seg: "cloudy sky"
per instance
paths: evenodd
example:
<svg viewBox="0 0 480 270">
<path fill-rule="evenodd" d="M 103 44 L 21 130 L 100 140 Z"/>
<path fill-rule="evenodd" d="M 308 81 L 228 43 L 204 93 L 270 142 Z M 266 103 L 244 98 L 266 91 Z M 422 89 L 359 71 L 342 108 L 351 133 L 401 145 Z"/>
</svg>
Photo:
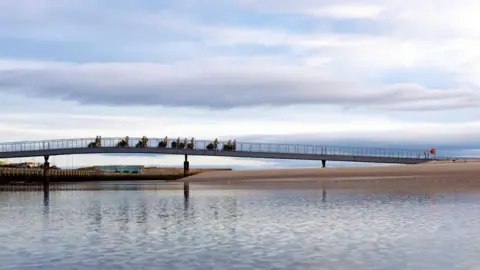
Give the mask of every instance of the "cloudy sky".
<svg viewBox="0 0 480 270">
<path fill-rule="evenodd" d="M 439 155 L 478 156 L 480 147 L 480 49 L 480 2 L 471 0 L 400 0 L 295 0 L 178 0 L 174 1 L 128 0 L 0 0 L 0 114 L 0 141 L 105 136 L 194 137 L 198 139 L 229 138 L 252 141 L 268 141 L 428 149 L 435 146 Z M 167 165 L 181 165 L 182 156 L 94 156 L 56 157 L 57 165 L 132 163 Z M 318 163 L 263 160 L 192 158 L 192 166 L 229 166 L 265 168 L 270 167 L 314 166 Z"/>
</svg>

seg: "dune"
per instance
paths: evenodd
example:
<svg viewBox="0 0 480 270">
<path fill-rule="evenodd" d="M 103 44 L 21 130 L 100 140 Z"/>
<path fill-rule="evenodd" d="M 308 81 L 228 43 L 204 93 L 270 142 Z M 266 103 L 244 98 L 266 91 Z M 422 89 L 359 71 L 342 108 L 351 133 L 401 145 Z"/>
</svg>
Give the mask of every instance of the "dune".
<svg viewBox="0 0 480 270">
<path fill-rule="evenodd" d="M 459 161 L 434 161 L 422 164 L 408 165 L 396 165 L 365 167 L 331 168 L 280 169 L 270 170 L 227 171 L 205 172 L 182 179 L 183 182 L 196 183 L 216 183 L 214 184 L 243 182 L 244 183 L 287 182 L 310 181 L 322 182 L 329 181 L 358 181 L 362 180 L 366 181 L 371 180 L 379 181 L 394 180 L 430 179 L 441 180 L 451 180 L 460 181 L 464 180 L 473 181 L 479 179 L 480 171 L 480 161 L 472 160 L 463 160 Z"/>
</svg>

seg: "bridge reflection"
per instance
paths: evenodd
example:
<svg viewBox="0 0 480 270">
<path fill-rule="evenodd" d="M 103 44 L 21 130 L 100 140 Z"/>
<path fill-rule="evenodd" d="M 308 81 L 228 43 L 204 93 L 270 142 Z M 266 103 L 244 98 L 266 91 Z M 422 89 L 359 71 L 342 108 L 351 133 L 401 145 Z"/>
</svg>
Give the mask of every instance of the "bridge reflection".
<svg viewBox="0 0 480 270">
<path fill-rule="evenodd" d="M 49 212 L 50 193 L 49 189 L 44 189 L 43 194 L 43 211 L 44 217 L 48 218 Z"/>
</svg>

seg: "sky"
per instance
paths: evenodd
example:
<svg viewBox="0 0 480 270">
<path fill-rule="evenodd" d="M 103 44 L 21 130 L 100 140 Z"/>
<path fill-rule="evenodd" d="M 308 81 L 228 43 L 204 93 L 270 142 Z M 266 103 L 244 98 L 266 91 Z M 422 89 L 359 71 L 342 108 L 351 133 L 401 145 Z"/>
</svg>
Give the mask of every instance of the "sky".
<svg viewBox="0 0 480 270">
<path fill-rule="evenodd" d="M 188 0 L 165 1 L 161 0 L 104 0 L 0 0 L 0 115 L 0 141 L 13 141 L 104 136 L 192 137 L 208 140 L 216 138 L 235 139 L 239 141 L 302 143 L 330 145 L 391 147 L 423 150 L 435 147 L 439 155 L 480 156 L 480 49 L 480 16 L 480 2 L 471 0 L 448 1 L 444 0 L 352 0 L 212 0 L 208 1 Z M 81 155 L 53 158 L 58 166 L 79 166 L 93 164 L 137 164 L 167 166 L 182 166 L 183 156 Z M 277 168 L 322 166 L 317 162 L 191 157 L 191 167 Z"/>
</svg>

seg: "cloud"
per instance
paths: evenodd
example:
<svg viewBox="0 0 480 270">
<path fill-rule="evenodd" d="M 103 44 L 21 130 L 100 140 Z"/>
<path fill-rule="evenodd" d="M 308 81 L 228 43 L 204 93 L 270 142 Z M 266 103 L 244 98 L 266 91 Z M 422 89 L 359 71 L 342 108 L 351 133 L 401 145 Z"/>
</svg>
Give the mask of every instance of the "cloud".
<svg viewBox="0 0 480 270">
<path fill-rule="evenodd" d="M 85 64 L 63 63 L 33 63 L 28 62 L 24 65 L 17 63 L 0 66 L 0 93 L 11 93 L 39 97 L 47 96 L 56 99 L 76 101 L 85 104 L 114 105 L 118 106 L 135 105 L 190 106 L 226 109 L 236 107 L 265 105 L 282 106 L 296 104 L 338 105 L 352 107 L 360 107 L 367 106 L 388 109 L 407 109 L 420 110 L 470 107 L 479 105 L 479 93 L 471 89 L 445 89 L 433 90 L 414 84 L 378 85 L 361 83 L 330 75 L 327 70 L 294 66 L 284 63 L 275 63 L 267 60 L 251 61 L 239 58 L 231 58 L 166 64 L 144 63 L 95 63 Z"/>
<path fill-rule="evenodd" d="M 304 13 L 314 16 L 330 18 L 337 19 L 374 19 L 380 14 L 383 9 L 383 7 L 375 5 L 355 4 L 341 4 L 339 5 L 331 5 L 318 8 L 308 8 L 304 10 Z"/>
<path fill-rule="evenodd" d="M 293 106 L 289 107 L 257 107 L 253 109 L 237 109 L 219 112 L 196 109 L 164 108 L 150 108 L 132 107 L 129 111 L 123 108 L 94 106 L 84 106 L 58 102 L 45 101 L 51 106 L 40 109 L 31 108 L 28 112 L 23 113 L 13 112 L 5 112 L 0 119 L 0 141 L 89 137 L 91 138 L 97 135 L 117 137 L 126 135 L 140 137 L 144 135 L 151 137 L 194 137 L 198 139 L 212 139 L 216 137 L 234 137 L 254 134 L 261 135 L 275 134 L 279 135 L 292 133 L 292 130 L 299 133 L 333 132 L 374 131 L 391 130 L 401 128 L 403 124 L 383 116 L 365 114 L 358 111 L 346 112 L 333 108 L 325 108 L 320 110 L 310 107 Z M 34 104 L 41 101 L 33 100 Z"/>
<path fill-rule="evenodd" d="M 432 147 L 448 149 L 473 149 L 479 147 L 477 139 L 480 135 L 480 123 L 476 115 L 469 118 L 458 115 L 454 118 L 443 117 L 442 113 L 422 113 L 422 118 L 418 120 L 418 113 L 412 113 L 412 120 L 408 119 L 405 113 L 395 113 L 391 115 L 385 115 L 357 110 L 353 111 L 343 111 L 333 108 L 322 109 L 314 111 L 312 107 L 295 106 L 275 108 L 236 109 L 222 112 L 193 109 L 167 108 L 151 108 L 142 112 L 135 108 L 128 110 L 104 107 L 86 107 L 77 105 L 69 109 L 62 109 L 63 113 L 59 114 L 55 112 L 4 113 L 0 119 L 0 141 L 13 141 L 70 138 L 94 138 L 97 134 L 106 137 L 122 137 L 127 135 L 131 137 L 147 136 L 151 138 L 176 137 L 194 137 L 198 140 L 229 139 L 236 139 L 240 142 L 272 142 L 302 144 L 410 148 L 420 149 Z M 84 108 L 80 112 L 78 108 Z"/>
<path fill-rule="evenodd" d="M 121 0 L 112 5 L 92 0 L 0 1 L 0 94 L 4 101 L 0 109 L 0 141 L 71 137 L 116 136 L 194 136 L 198 139 L 220 137 L 250 140 L 410 148 L 435 147 L 453 154 L 477 153 L 478 123 L 480 96 L 480 53 L 478 47 L 480 5 L 470 1 L 427 0 L 420 2 L 409 0 L 363 0 L 357 1 L 309 0 L 209 1 L 209 5 L 193 0 L 162 2 L 141 1 L 133 3 Z M 267 166 L 283 166 L 283 161 Z"/>
<path fill-rule="evenodd" d="M 208 10 L 189 0 L 163 6 L 153 5 L 150 10 L 141 4 L 131 7 L 122 1 L 106 15 L 105 23 L 96 25 L 80 23 L 79 16 L 89 16 L 96 21 L 106 6 L 90 1 L 82 7 L 77 0 L 56 6 L 46 1 L 37 2 L 38 12 L 28 29 L 13 27 L 16 36 L 29 40 L 41 39 L 47 24 L 68 25 L 77 30 L 60 35 L 65 29 L 54 31 L 55 37 L 64 38 L 65 46 L 73 48 L 72 42 L 80 40 L 95 49 L 91 55 L 105 50 L 109 58 L 134 59 L 130 62 L 114 61 L 44 61 L 5 59 L 0 62 L 0 93 L 50 98 L 89 104 L 113 106 L 180 106 L 222 109 L 268 105 L 279 106 L 306 104 L 341 106 L 345 108 L 369 108 L 406 111 L 437 110 L 472 108 L 479 106 L 479 90 L 480 56 L 474 30 L 469 36 L 470 26 L 464 18 L 471 18 L 472 12 L 464 2 L 454 6 L 442 0 L 439 5 L 417 4 L 411 1 L 306 1 L 239 1 L 227 4 L 216 1 L 213 5 L 230 14 L 228 8 L 237 7 L 236 21 L 220 22 L 208 17 Z M 397 79 L 391 82 L 380 75 L 400 70 L 419 71 L 441 75 L 446 84 L 433 86 L 423 78 Z M 359 22 L 374 22 L 371 27 L 381 26 L 382 32 L 335 31 L 340 22 L 345 29 L 354 29 Z M 312 20 L 313 27 L 298 32 L 291 25 L 292 13 Z M 246 20 L 252 17 L 270 16 L 277 12 L 276 24 L 263 22 L 260 26 Z M 19 17 L 24 10 L 21 5 L 4 3 L 4 10 L 10 10 L 13 17 Z M 445 16 L 449 10 L 457 20 L 446 24 L 439 21 L 437 11 Z M 57 17 L 51 15 L 61 11 L 69 13 L 78 8 L 78 17 Z M 162 58 L 161 62 L 134 60 L 135 59 Z M 276 51 L 280 50 L 267 57 L 264 50 Z M 9 37 L 8 31 L 0 31 L 0 36 Z M 441 29 L 450 29 L 448 35 L 442 34 Z M 193 5 L 198 8 L 195 13 L 190 9 Z M 247 51 L 246 46 L 259 46 Z M 121 26 L 124 31 L 113 30 Z M 419 9 L 410 9 L 415 4 Z M 474 4 L 472 11 L 479 8 Z M 69 51 L 64 55 L 74 55 Z"/>
</svg>

